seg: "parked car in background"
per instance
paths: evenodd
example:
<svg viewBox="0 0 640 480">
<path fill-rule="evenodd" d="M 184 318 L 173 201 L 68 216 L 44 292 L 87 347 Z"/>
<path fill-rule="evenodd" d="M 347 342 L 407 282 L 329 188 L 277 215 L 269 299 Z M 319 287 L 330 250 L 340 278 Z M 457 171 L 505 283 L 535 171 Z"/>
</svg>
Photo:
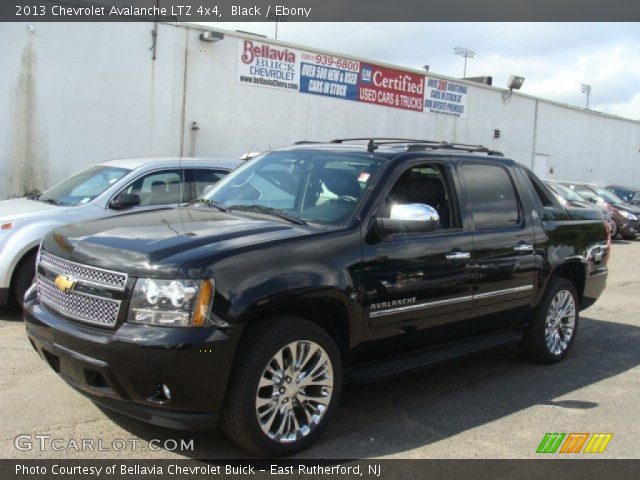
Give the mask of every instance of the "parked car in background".
<svg viewBox="0 0 640 480">
<path fill-rule="evenodd" d="M 564 185 L 572 189 L 589 201 L 595 204 L 602 204 L 610 213 L 614 221 L 613 226 L 612 239 L 619 235 L 623 238 L 629 240 L 634 239 L 640 230 L 640 225 L 638 221 L 640 214 L 640 208 L 627 203 L 609 190 L 590 184 L 571 182 L 560 182 Z"/>
<path fill-rule="evenodd" d="M 627 203 L 637 206 L 640 206 L 640 189 L 636 188 L 616 185 L 610 185 L 605 188 L 610 191 L 619 197 Z"/>
<path fill-rule="evenodd" d="M 0 305 L 5 305 L 13 298 L 19 305 L 34 277 L 37 249 L 44 235 L 57 226 L 130 212 L 169 207 L 187 203 L 199 197 L 230 171 L 240 164 L 241 160 L 181 158 L 140 158 L 108 161 L 88 168 L 56 185 L 38 196 L 0 201 Z"/>
<path fill-rule="evenodd" d="M 572 216 L 579 218 L 590 219 L 595 219 L 602 215 L 609 225 L 609 231 L 612 233 L 615 227 L 613 219 L 609 211 L 602 202 L 595 204 L 587 200 L 575 191 L 570 188 L 555 181 L 547 180 L 543 181 L 558 198 L 560 202 Z"/>
</svg>

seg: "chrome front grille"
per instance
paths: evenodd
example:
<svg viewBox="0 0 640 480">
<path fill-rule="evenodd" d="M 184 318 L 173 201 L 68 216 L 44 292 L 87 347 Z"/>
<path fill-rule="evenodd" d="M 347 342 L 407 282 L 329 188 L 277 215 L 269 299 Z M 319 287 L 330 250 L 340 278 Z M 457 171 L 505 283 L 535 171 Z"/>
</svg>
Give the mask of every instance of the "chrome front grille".
<svg viewBox="0 0 640 480">
<path fill-rule="evenodd" d="M 107 327 L 114 327 L 117 322 L 121 301 L 117 299 L 111 298 L 112 293 L 106 292 L 104 297 L 100 295 L 100 290 L 124 291 L 128 278 L 127 274 L 80 264 L 64 259 L 42 251 L 40 255 L 39 264 L 45 274 L 37 274 L 38 297 L 41 303 L 55 311 L 74 320 Z M 90 287 L 90 289 L 73 289 L 62 292 L 51 279 L 63 274 L 73 284 Z"/>
<path fill-rule="evenodd" d="M 60 291 L 53 282 L 39 274 L 37 275 L 38 297 L 40 302 L 63 315 L 67 316 L 73 319 L 102 326 L 112 327 L 116 325 L 121 302 L 118 300 L 110 299 L 73 291 L 67 292 Z"/>
<path fill-rule="evenodd" d="M 68 275 L 81 282 L 95 286 L 108 288 L 123 291 L 125 288 L 128 277 L 126 274 L 118 272 L 88 266 L 72 262 L 50 254 L 46 252 L 42 252 L 40 256 L 40 265 L 54 274 L 61 274 Z"/>
</svg>

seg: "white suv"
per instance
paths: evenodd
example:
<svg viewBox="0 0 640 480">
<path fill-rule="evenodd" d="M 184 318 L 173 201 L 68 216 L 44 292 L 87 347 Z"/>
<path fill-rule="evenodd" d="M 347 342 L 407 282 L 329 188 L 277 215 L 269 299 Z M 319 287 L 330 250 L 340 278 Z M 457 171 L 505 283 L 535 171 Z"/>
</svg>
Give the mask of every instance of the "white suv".
<svg viewBox="0 0 640 480">
<path fill-rule="evenodd" d="M 26 291 L 32 282 L 39 243 L 45 234 L 59 225 L 91 220 L 131 212 L 175 206 L 193 201 L 205 193 L 221 178 L 240 164 L 241 160 L 192 158 L 146 158 L 113 160 L 93 166 L 67 179 L 38 196 L 0 201 L 0 305 L 5 305 L 13 298 L 20 305 Z"/>
</svg>

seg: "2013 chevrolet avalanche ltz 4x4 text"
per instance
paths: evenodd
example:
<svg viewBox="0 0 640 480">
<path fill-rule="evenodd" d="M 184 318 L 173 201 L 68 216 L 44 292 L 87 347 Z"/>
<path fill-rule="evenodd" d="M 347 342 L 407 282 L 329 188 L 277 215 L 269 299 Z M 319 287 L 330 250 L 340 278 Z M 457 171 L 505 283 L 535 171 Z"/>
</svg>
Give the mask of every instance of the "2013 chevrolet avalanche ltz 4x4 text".
<svg viewBox="0 0 640 480">
<path fill-rule="evenodd" d="M 605 220 L 573 218 L 541 181 L 527 169 L 485 148 L 425 141 L 372 139 L 367 142 L 337 140 L 328 144 L 306 143 L 260 155 L 225 177 L 199 202 L 177 209 L 139 213 L 58 228 L 43 238 L 35 285 L 26 297 L 25 317 L 28 336 L 41 357 L 70 384 L 98 404 L 149 422 L 176 428 L 210 429 L 218 423 L 235 442 L 249 450 L 269 455 L 287 455 L 309 446 L 323 430 L 337 406 L 343 382 L 373 381 L 510 343 L 519 343 L 530 359 L 547 364 L 564 359 L 576 338 L 580 310 L 592 304 L 605 288 L 609 242 Z"/>
</svg>

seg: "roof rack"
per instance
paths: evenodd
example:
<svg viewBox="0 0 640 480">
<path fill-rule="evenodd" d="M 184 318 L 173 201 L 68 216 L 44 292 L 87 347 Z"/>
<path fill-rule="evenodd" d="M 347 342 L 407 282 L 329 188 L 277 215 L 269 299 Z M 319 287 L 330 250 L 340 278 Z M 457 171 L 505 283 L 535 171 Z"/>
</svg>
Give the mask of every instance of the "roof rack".
<svg viewBox="0 0 640 480">
<path fill-rule="evenodd" d="M 474 153 L 484 153 L 495 156 L 503 156 L 502 152 L 492 150 L 482 145 L 477 145 L 458 143 L 452 143 L 443 141 L 425 140 L 410 139 L 404 138 L 384 138 L 357 138 L 335 139 L 330 141 L 330 143 L 341 144 L 350 142 L 367 141 L 367 149 L 370 153 L 375 150 L 381 145 L 394 145 L 403 146 L 407 151 L 411 151 L 427 149 L 438 149 L 459 150 Z"/>
</svg>

